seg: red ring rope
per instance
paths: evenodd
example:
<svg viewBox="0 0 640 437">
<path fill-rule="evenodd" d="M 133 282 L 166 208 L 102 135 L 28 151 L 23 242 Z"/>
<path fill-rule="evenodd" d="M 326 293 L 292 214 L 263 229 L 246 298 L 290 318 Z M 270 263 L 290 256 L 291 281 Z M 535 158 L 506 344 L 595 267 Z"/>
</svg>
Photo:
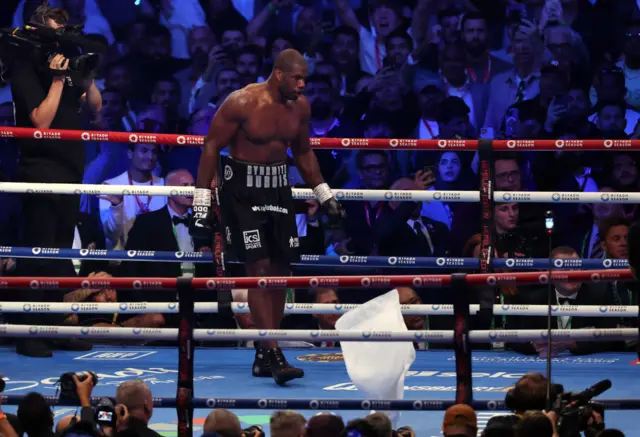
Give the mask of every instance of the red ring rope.
<svg viewBox="0 0 640 437">
<path fill-rule="evenodd" d="M 41 139 L 57 139 L 61 140 L 156 144 L 186 146 L 202 146 L 204 142 L 204 137 L 192 135 L 164 134 L 133 132 L 91 131 L 51 129 L 41 129 L 17 127 L 0 127 L 0 138 Z M 332 138 L 311 138 L 311 146 L 316 149 L 372 149 L 395 150 L 456 150 L 473 151 L 478 149 L 478 140 L 434 140 L 400 139 Z M 565 150 L 617 150 L 640 151 L 640 140 L 492 140 L 492 146 L 493 150 L 531 150 L 542 151 Z"/>
<path fill-rule="evenodd" d="M 452 275 L 408 275 L 386 276 L 333 276 L 303 277 L 280 277 L 214 278 L 193 278 L 192 288 L 200 289 L 271 288 L 308 288 L 327 287 L 350 288 L 384 288 L 401 286 L 435 288 L 450 285 Z M 99 279 L 68 277 L 7 277 L 0 279 L 0 288 L 82 288 L 86 289 L 105 288 L 162 289 L 175 289 L 177 285 L 177 278 L 109 278 Z M 550 280 L 546 272 L 522 272 L 518 273 L 475 274 L 466 275 L 466 281 L 468 285 L 545 284 Z M 631 270 L 614 270 L 562 271 L 553 272 L 552 277 L 553 282 L 579 282 L 622 281 L 633 280 Z"/>
</svg>

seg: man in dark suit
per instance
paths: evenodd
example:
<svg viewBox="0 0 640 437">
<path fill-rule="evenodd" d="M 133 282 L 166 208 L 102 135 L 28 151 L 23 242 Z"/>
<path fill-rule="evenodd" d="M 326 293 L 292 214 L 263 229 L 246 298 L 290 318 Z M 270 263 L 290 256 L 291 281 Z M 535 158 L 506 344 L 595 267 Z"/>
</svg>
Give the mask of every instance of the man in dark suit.
<svg viewBox="0 0 640 437">
<path fill-rule="evenodd" d="M 417 203 L 407 217 L 398 215 L 397 220 L 391 223 L 392 227 L 385 234 L 385 238 L 380 241 L 379 254 L 385 256 L 424 257 L 445 256 L 448 251 L 447 243 L 449 231 L 445 224 L 420 215 L 422 204 Z M 394 183 L 391 187 L 392 190 L 407 190 L 414 189 L 414 182 L 407 178 L 402 178 Z M 389 202 L 390 209 L 396 210 L 401 202 Z"/>
<path fill-rule="evenodd" d="M 390 236 L 398 222 L 405 222 L 415 207 L 414 202 L 400 202 L 397 208 L 391 209 L 389 202 L 375 201 L 367 201 L 363 202 L 344 202 L 347 217 L 344 222 L 344 227 L 347 234 L 351 239 L 348 250 L 353 254 L 366 256 L 378 254 L 379 244 Z M 373 150 L 360 151 L 356 157 L 356 166 L 364 189 L 387 189 L 389 181 L 389 162 L 387 154 L 383 151 Z M 430 188 L 435 182 L 433 174 L 420 171 L 415 175 L 413 189 L 422 190 Z"/>
<path fill-rule="evenodd" d="M 559 282 L 554 284 L 555 290 L 553 290 L 552 305 L 564 306 L 577 305 L 593 305 L 602 306 L 615 304 L 611 294 L 607 292 L 605 284 L 587 284 L 575 282 Z M 609 317 L 594 317 L 552 316 L 551 329 L 583 329 L 587 328 L 602 329 L 616 328 L 616 319 Z M 568 342 L 554 341 L 552 345 L 552 351 L 556 353 L 568 349 L 572 354 L 580 355 L 617 350 L 620 346 L 619 342 Z M 548 290 L 546 286 L 532 288 L 523 293 L 519 293 L 507 300 L 509 305 L 548 305 Z M 547 329 L 547 316 L 522 317 L 510 316 L 507 320 L 507 326 L 511 329 Z M 547 343 L 545 339 L 539 342 L 519 343 L 508 344 L 507 347 L 518 352 L 526 354 L 545 353 Z M 566 246 L 560 246 L 553 250 L 551 256 L 555 259 L 580 259 L 574 248 Z"/>
<path fill-rule="evenodd" d="M 167 204 L 164 208 L 137 216 L 133 226 L 129 232 L 126 246 L 126 250 L 162 251 L 181 252 L 207 251 L 211 248 L 194 247 L 194 243 L 188 232 L 188 222 L 193 198 L 182 196 L 169 197 Z M 182 263 L 134 262 L 128 262 L 123 265 L 123 272 L 136 276 L 151 277 L 177 277 L 193 273 L 194 268 L 192 263 L 186 262 Z M 176 170 L 167 176 L 167 186 L 194 186 L 194 177 L 187 170 Z M 209 266 L 205 263 L 196 265 L 198 271 Z"/>
</svg>

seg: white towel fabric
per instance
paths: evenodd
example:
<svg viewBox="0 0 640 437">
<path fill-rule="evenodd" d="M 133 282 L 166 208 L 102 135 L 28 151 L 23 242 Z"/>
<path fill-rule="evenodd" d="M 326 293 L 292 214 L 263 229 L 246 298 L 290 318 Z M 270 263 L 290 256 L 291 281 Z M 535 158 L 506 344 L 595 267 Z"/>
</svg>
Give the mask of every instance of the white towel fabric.
<svg viewBox="0 0 640 437">
<path fill-rule="evenodd" d="M 404 396 L 404 380 L 406 374 L 416 357 L 412 342 L 364 342 L 340 342 L 347 371 L 351 380 L 365 398 L 375 400 L 389 399 L 394 400 L 401 400 Z M 383 295 L 378 297 L 343 315 L 336 323 L 336 330 L 408 331 L 402 316 L 398 293 L 395 289 Z M 399 412 L 386 412 L 396 428 L 400 416 Z"/>
</svg>

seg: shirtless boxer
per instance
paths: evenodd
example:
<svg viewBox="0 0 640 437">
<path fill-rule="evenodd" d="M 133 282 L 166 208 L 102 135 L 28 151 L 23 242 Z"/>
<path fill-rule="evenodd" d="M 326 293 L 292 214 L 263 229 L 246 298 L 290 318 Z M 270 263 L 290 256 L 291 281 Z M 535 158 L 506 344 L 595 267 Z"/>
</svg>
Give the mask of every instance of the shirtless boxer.
<svg viewBox="0 0 640 437">
<path fill-rule="evenodd" d="M 229 95 L 216 113 L 206 138 L 199 166 L 193 205 L 193 219 L 190 227 L 193 238 L 208 238 L 211 232 L 211 185 L 217 175 L 220 151 L 229 144 L 229 157 L 219 178 L 222 182 L 219 192 L 221 213 L 227 250 L 244 262 L 247 277 L 291 276 L 290 264 L 298 259 L 298 237 L 291 189 L 288 185 L 287 164 L 287 150 L 290 146 L 297 167 L 306 183 L 311 186 L 330 222 L 336 224 L 344 217 L 344 209 L 333 196 L 321 173 L 315 154 L 310 147 L 309 132 L 310 104 L 302 94 L 308 72 L 307 63 L 299 52 L 290 49 L 280 52 L 268 81 L 258 84 L 251 84 Z M 286 296 L 284 289 L 255 289 L 249 291 L 248 299 L 252 316 L 259 330 L 278 329 L 283 315 Z M 288 364 L 276 341 L 268 340 L 258 345 L 252 372 L 254 376 L 272 376 L 280 386 L 292 379 L 303 377 L 303 371 Z"/>
</svg>

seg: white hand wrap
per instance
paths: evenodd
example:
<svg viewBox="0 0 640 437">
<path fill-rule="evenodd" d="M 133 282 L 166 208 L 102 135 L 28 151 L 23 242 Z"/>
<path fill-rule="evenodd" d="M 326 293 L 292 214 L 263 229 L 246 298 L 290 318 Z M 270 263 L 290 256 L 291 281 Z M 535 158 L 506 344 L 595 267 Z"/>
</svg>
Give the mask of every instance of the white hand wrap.
<svg viewBox="0 0 640 437">
<path fill-rule="evenodd" d="M 193 203 L 194 206 L 200 206 L 211 207 L 211 190 L 204 188 L 195 188 Z"/>
<path fill-rule="evenodd" d="M 323 204 L 328 200 L 333 197 L 332 191 L 331 190 L 327 183 L 322 183 L 313 188 L 313 192 L 316 197 L 320 203 L 321 204 Z"/>
</svg>

